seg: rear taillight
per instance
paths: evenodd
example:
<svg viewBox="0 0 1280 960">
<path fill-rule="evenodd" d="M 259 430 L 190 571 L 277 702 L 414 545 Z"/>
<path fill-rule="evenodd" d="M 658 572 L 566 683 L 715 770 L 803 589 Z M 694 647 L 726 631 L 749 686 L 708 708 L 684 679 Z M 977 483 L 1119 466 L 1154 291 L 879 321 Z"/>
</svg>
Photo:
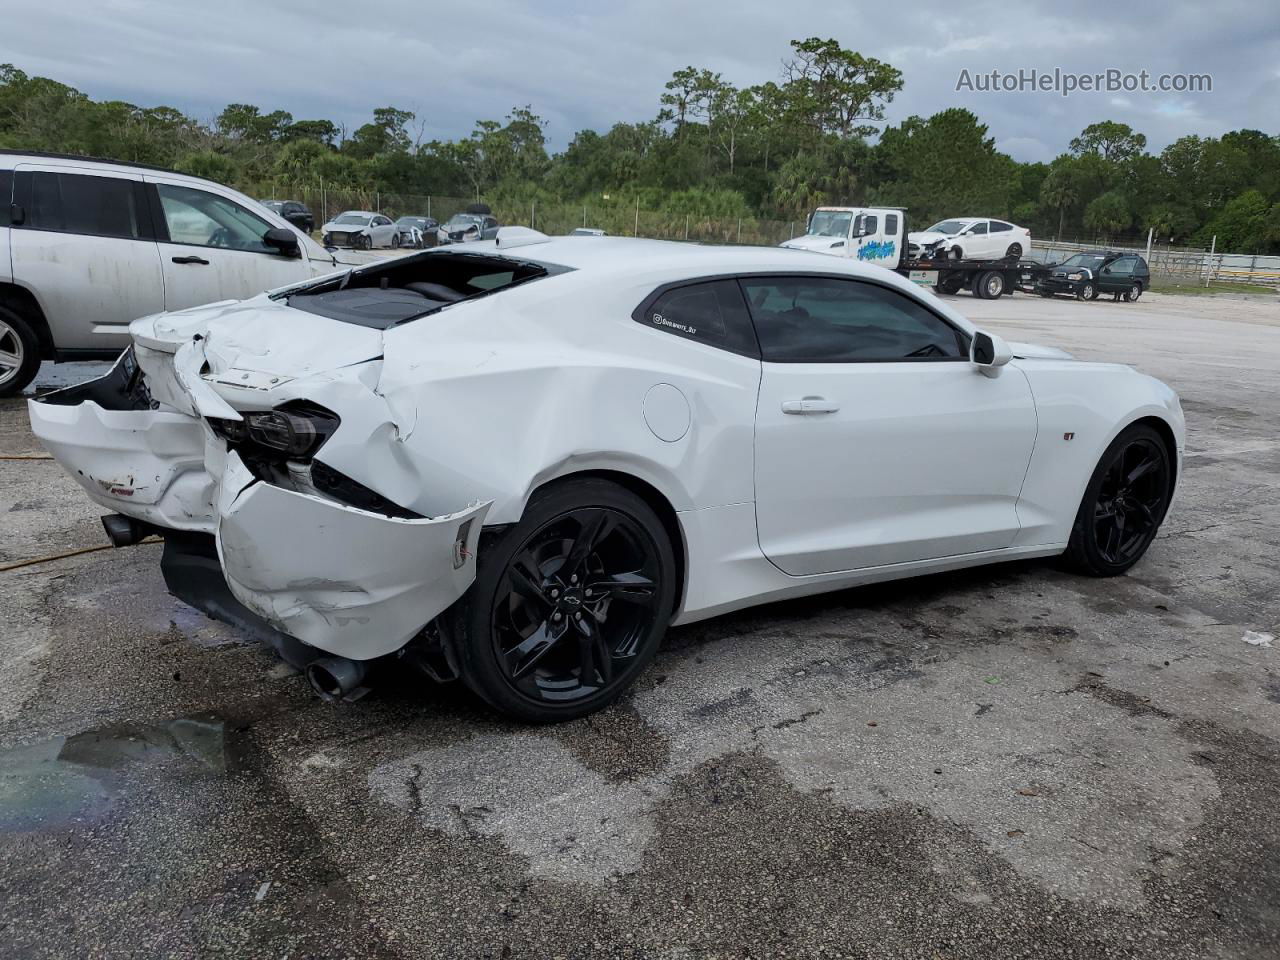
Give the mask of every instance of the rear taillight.
<svg viewBox="0 0 1280 960">
<path fill-rule="evenodd" d="M 311 457 L 336 430 L 340 422 L 338 416 L 325 408 L 310 403 L 291 403 L 269 411 L 244 413 L 242 421 L 216 418 L 209 418 L 210 427 L 233 448 L 240 449 L 262 458 L 282 460 L 305 460 Z"/>
</svg>

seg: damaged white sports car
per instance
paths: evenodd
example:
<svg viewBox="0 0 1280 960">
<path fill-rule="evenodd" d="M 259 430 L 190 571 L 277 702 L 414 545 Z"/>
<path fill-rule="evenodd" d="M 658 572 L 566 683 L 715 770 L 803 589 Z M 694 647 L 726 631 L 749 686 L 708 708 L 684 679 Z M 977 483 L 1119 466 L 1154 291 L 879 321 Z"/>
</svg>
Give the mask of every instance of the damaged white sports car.
<svg viewBox="0 0 1280 960">
<path fill-rule="evenodd" d="M 355 697 L 389 665 L 414 665 L 436 679 L 458 677 L 499 711 L 537 722 L 580 716 L 618 697 L 653 655 L 667 627 L 766 601 L 976 564 L 1065 553 L 1075 568 L 1100 576 L 1123 573 L 1144 554 L 1167 510 L 1182 461 L 1184 417 L 1172 389 L 1125 366 L 1077 361 L 1056 350 L 1004 343 L 889 270 L 804 252 L 596 237 L 550 239 L 523 228 L 505 228 L 495 241 L 447 247 L 234 301 L 140 319 L 131 326 L 134 344 L 106 377 L 29 402 L 34 432 L 94 500 L 114 512 L 104 522 L 118 545 L 162 534 L 166 583 L 180 599 L 267 637 L 328 697 Z"/>
</svg>

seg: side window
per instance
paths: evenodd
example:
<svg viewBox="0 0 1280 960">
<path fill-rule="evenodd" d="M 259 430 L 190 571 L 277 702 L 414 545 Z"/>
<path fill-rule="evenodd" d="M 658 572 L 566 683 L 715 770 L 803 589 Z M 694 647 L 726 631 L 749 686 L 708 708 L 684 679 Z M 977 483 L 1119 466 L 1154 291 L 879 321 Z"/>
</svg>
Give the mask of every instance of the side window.
<svg viewBox="0 0 1280 960">
<path fill-rule="evenodd" d="M 899 219 L 897 214 L 885 214 L 885 233 L 892 236 L 897 234 Z"/>
<path fill-rule="evenodd" d="M 986 235 L 988 232 L 988 226 L 986 222 L 979 222 L 973 226 L 969 232 L 974 235 Z"/>
<path fill-rule="evenodd" d="M 1010 231 L 1014 228 L 1010 224 L 994 220 L 990 222 L 990 232 L 993 233 Z"/>
<path fill-rule="evenodd" d="M 781 277 L 777 278 L 749 278 L 741 281 L 752 314 L 763 360 L 778 362 L 849 362 L 952 359 L 963 359 L 967 355 L 965 335 L 908 295 L 872 283 L 821 277 Z"/>
<path fill-rule="evenodd" d="M 166 184 L 156 184 L 171 243 L 222 248 L 254 252 L 272 252 L 263 241 L 263 236 L 270 227 L 266 222 L 231 200 L 203 190 Z"/>
<path fill-rule="evenodd" d="M 140 185 L 134 181 L 109 177 L 36 171 L 32 174 L 30 208 L 27 212 L 26 226 L 36 229 L 105 237 L 137 239 L 151 234 L 144 227 L 140 199 Z"/>
<path fill-rule="evenodd" d="M 732 280 L 716 280 L 685 285 L 666 290 L 649 298 L 636 309 L 632 318 L 642 324 L 664 332 L 751 357 L 759 356 L 751 321 L 737 283 Z"/>
<path fill-rule="evenodd" d="M 484 220 L 483 229 L 489 229 L 496 228 L 498 225 L 496 218 L 489 217 Z"/>
<path fill-rule="evenodd" d="M 869 214 L 863 216 L 863 223 L 865 234 L 870 235 L 876 233 L 878 229 L 878 216 Z"/>
<path fill-rule="evenodd" d="M 1112 275 L 1125 276 L 1130 276 L 1133 272 L 1135 261 L 1133 257 L 1124 257 L 1116 260 L 1110 266 L 1110 271 Z"/>
</svg>

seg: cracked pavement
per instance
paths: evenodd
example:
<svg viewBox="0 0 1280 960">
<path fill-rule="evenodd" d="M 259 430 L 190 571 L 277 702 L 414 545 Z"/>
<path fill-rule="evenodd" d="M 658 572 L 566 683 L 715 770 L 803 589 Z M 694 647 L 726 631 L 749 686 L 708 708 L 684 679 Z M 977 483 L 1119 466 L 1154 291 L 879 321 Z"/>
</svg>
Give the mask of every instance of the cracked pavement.
<svg viewBox="0 0 1280 960">
<path fill-rule="evenodd" d="M 358 704 L 333 708 L 313 698 L 300 677 L 230 628 L 203 618 L 164 593 L 156 545 L 97 552 L 0 573 L 0 654 L 0 957 L 358 958 L 1046 957 L 1265 958 L 1280 953 L 1280 650 L 1242 643 L 1246 629 L 1280 634 L 1280 309 L 1269 300 L 1148 295 L 1136 305 L 1014 298 L 953 300 L 977 322 L 1004 335 L 1134 364 L 1174 385 L 1186 407 L 1190 448 L 1178 503 L 1147 557 L 1127 578 L 1085 581 L 1041 562 L 1010 564 L 772 604 L 676 630 L 631 694 L 603 714 L 554 728 L 526 728 L 494 719 L 462 691 L 399 676 Z M 0 565 L 102 543 L 96 510 L 51 461 L 0 459 Z M 38 454 L 20 401 L 0 401 L 0 458 Z"/>
</svg>

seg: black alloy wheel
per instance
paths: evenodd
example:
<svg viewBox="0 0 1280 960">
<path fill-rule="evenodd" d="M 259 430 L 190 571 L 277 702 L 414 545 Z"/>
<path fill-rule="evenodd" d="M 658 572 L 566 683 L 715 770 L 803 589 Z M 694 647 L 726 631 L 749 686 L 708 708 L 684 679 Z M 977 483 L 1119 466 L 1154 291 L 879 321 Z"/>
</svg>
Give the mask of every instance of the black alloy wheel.
<svg viewBox="0 0 1280 960">
<path fill-rule="evenodd" d="M 1139 423 L 1121 433 L 1103 455 L 1087 488 L 1076 518 L 1066 555 L 1069 564 L 1078 570 L 1096 576 L 1114 576 L 1125 572 L 1143 556 L 1157 533 L 1167 510 L 1172 489 L 1171 455 L 1161 435 L 1151 427 Z"/>
<path fill-rule="evenodd" d="M 533 722 L 567 720 L 602 708 L 631 684 L 656 651 L 673 611 L 675 562 L 669 540 L 660 520 L 641 498 L 607 481 L 583 478 L 552 486 L 532 500 L 519 524 L 480 542 L 477 578 L 452 620 L 464 681 L 500 712 Z"/>
<path fill-rule="evenodd" d="M 1014 243 L 1009 246 L 1006 252 L 1006 258 L 1015 259 L 1020 259 L 1022 255 L 1022 248 L 1020 244 Z"/>
</svg>

